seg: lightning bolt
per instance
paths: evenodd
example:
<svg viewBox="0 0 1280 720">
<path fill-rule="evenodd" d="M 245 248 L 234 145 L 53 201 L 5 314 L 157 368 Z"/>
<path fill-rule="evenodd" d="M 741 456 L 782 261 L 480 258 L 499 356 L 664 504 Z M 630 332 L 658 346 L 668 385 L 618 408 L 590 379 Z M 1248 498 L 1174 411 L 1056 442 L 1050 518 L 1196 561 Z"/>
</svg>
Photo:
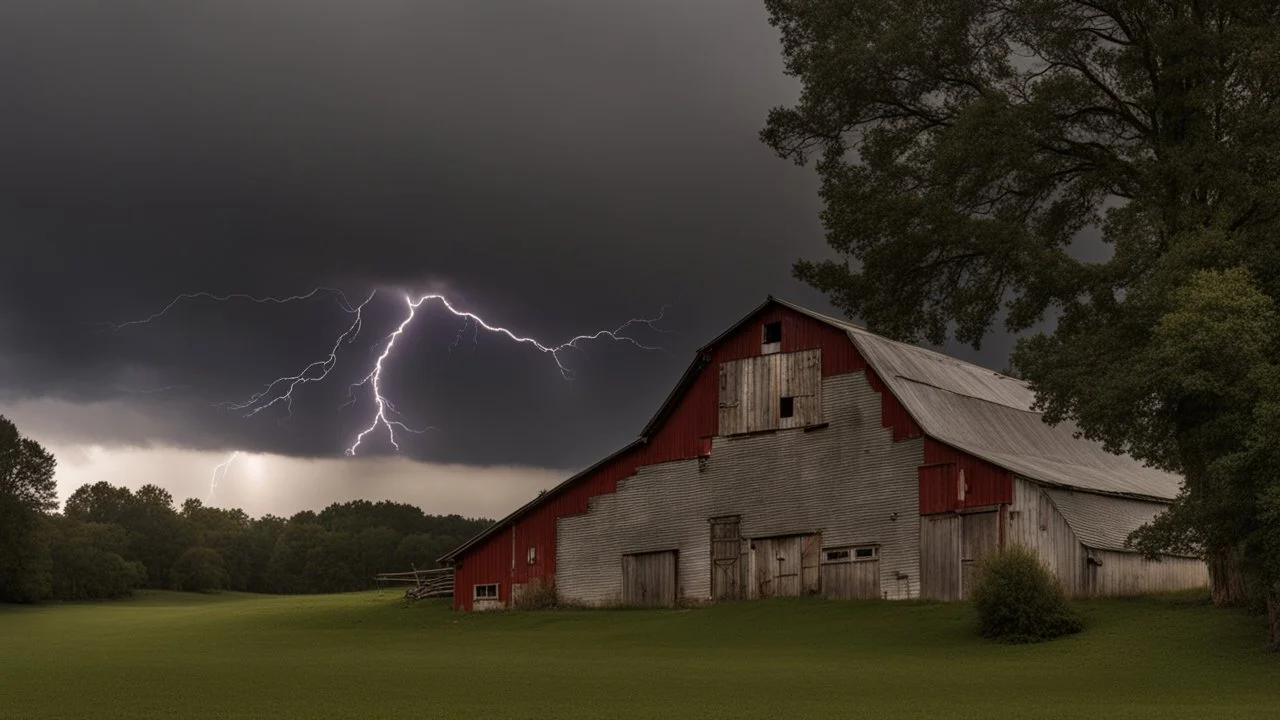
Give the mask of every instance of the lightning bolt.
<svg viewBox="0 0 1280 720">
<path fill-rule="evenodd" d="M 563 379 L 572 379 L 573 373 L 560 356 L 567 350 L 583 351 L 582 344 L 589 341 L 606 340 L 629 343 L 642 350 L 655 351 L 663 348 L 644 344 L 626 331 L 641 325 L 657 332 L 668 332 L 656 326 L 664 317 L 668 306 L 663 306 L 656 318 L 631 318 L 615 328 L 579 335 L 554 345 L 521 335 L 510 329 L 492 324 L 477 314 L 459 309 L 444 295 L 434 293 L 417 296 L 402 294 L 406 312 L 397 327 L 381 341 L 381 349 L 367 374 L 348 388 L 348 400 L 338 410 L 356 405 L 358 389 L 367 387 L 374 402 L 374 413 L 368 424 L 358 432 L 345 454 L 353 457 L 367 437 L 381 429 L 385 430 L 388 441 L 396 450 L 400 449 L 397 431 L 420 434 L 432 429 L 411 427 L 385 393 L 382 382 L 384 369 L 393 355 L 397 342 L 417 317 L 418 310 L 427 302 L 437 302 L 444 310 L 464 321 L 448 350 L 450 354 L 462 340 L 467 329 L 473 328 L 473 344 L 478 344 L 479 331 L 483 330 L 551 356 Z M 340 290 L 322 287 L 305 294 L 283 297 L 262 297 L 239 293 L 222 295 L 205 292 L 189 293 L 175 297 L 161 310 L 143 319 L 106 325 L 116 330 L 157 321 L 184 300 L 207 299 L 216 301 L 245 300 L 259 304 L 282 304 L 307 300 L 323 295 L 330 295 L 344 312 L 353 316 L 351 324 L 337 337 L 326 356 L 307 364 L 298 372 L 276 378 L 244 401 L 217 403 L 224 409 L 243 411 L 246 417 L 251 417 L 271 407 L 282 404 L 291 418 L 294 393 L 300 387 L 325 380 L 337 364 L 342 345 L 353 343 L 363 326 L 365 308 L 380 291 L 374 290 L 359 304 L 352 304 Z M 223 475 L 238 453 L 220 467 Z M 215 468 L 214 488 L 219 475 Z"/>
<path fill-rule="evenodd" d="M 228 459 L 214 468 L 211 480 L 208 502 L 213 503 L 216 498 L 216 491 L 219 481 L 224 479 L 231 465 L 240 455 L 240 451 L 235 451 Z"/>
<path fill-rule="evenodd" d="M 284 304 L 309 299 L 323 295 L 331 295 L 346 312 L 356 312 L 347 300 L 345 294 L 339 290 L 327 287 L 318 287 L 306 294 L 284 297 L 258 296 L 242 293 L 219 295 L 207 292 L 186 293 L 177 296 L 160 310 L 145 318 L 121 323 L 102 323 L 114 330 L 119 330 L 129 326 L 145 324 L 158 320 L 183 301 L 203 298 L 222 302 L 240 299 L 259 304 Z"/>
<path fill-rule="evenodd" d="M 354 315 L 353 322 L 335 341 L 327 357 L 310 363 L 297 373 L 277 378 L 266 385 L 262 390 L 241 402 L 218 404 L 223 407 L 234 410 L 246 410 L 245 417 L 251 417 L 266 409 L 283 402 L 290 417 L 292 417 L 293 392 L 299 386 L 324 380 L 337 364 L 338 351 L 344 343 L 349 344 L 354 341 L 362 328 L 364 307 L 373 299 L 375 293 L 371 293 L 362 303 L 353 307 L 342 295 L 340 304 L 345 312 Z M 272 392 L 282 386 L 286 387 L 282 392 L 273 396 Z M 290 299 L 307 299 L 310 295 Z"/>
</svg>

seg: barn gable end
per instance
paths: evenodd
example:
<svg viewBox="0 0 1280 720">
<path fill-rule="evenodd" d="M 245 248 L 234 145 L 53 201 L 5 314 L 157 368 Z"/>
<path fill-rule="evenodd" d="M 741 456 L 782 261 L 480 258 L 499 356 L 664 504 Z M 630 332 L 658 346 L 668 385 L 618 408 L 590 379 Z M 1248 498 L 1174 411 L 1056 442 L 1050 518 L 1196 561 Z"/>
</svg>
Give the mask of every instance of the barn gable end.
<svg viewBox="0 0 1280 720">
<path fill-rule="evenodd" d="M 497 584 L 501 603 L 510 603 L 513 590 L 536 580 L 554 584 L 556 575 L 556 520 L 586 512 L 590 498 L 615 492 L 619 481 L 632 475 L 640 467 L 681 460 L 695 459 L 710 452 L 712 440 L 718 433 L 720 377 L 720 364 L 773 354 L 819 349 L 822 377 L 864 370 L 866 365 L 844 331 L 770 300 L 695 354 L 695 360 L 667 399 L 643 430 L 642 437 L 525 506 L 441 559 L 455 566 L 455 608 L 472 610 L 475 586 Z M 781 331 L 778 343 L 764 343 L 767 325 L 769 332 Z"/>
</svg>

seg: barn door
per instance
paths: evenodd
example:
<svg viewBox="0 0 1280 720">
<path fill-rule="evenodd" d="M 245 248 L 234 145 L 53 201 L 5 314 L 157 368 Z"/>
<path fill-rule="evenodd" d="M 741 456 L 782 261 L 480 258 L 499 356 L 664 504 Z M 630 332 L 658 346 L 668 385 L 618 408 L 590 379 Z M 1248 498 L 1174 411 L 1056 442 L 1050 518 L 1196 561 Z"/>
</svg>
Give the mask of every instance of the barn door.
<svg viewBox="0 0 1280 720">
<path fill-rule="evenodd" d="M 622 555 L 623 589 L 623 604 L 633 606 L 663 606 L 670 607 L 676 605 L 677 589 L 677 553 L 673 550 L 667 551 Z"/>
<path fill-rule="evenodd" d="M 712 519 L 710 531 L 711 573 L 712 600 L 716 601 L 737 600 L 741 598 L 741 554 L 740 521 L 737 516 Z"/>
<path fill-rule="evenodd" d="M 962 583 L 961 596 L 967 599 L 970 594 L 979 563 L 990 554 L 998 552 L 999 546 L 999 513 L 995 511 L 978 512 L 961 515 L 962 538 L 961 549 Z"/>
<path fill-rule="evenodd" d="M 921 596 L 926 599 L 943 600 L 958 600 L 961 594 L 960 545 L 960 516 L 947 514 L 921 516 L 921 542 L 920 546 L 921 566 Z"/>
<path fill-rule="evenodd" d="M 760 598 L 799 596 L 803 594 L 813 594 L 819 591 L 820 578 L 818 570 L 821 539 L 819 534 L 808 534 L 755 539 L 752 544 L 752 596 Z"/>
</svg>

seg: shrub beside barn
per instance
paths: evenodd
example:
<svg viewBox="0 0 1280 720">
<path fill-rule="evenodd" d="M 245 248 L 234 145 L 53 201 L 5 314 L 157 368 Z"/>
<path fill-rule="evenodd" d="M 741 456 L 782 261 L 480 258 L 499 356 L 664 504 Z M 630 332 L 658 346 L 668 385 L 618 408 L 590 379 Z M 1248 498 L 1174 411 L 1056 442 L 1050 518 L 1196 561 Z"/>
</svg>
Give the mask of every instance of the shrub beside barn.
<svg viewBox="0 0 1280 720">
<path fill-rule="evenodd" d="M 553 587 L 563 601 L 592 605 L 663 605 L 811 594 L 837 598 L 928 598 L 954 601 L 968 597 L 977 562 L 1012 542 L 1033 549 L 1070 595 L 1122 595 L 1206 586 L 1209 573 L 1200 558 L 1169 556 L 1150 561 L 1123 547 L 1126 535 L 1164 510 L 1177 493 L 1181 479 L 1073 436 L 1071 425 L 1049 427 L 1032 408 L 1033 394 L 1023 382 L 929 350 L 896 342 L 772 297 L 695 354 L 695 360 L 636 440 L 533 500 L 441 559 L 455 568 L 455 608 L 469 610 L 508 606 L 524 592 Z"/>
</svg>

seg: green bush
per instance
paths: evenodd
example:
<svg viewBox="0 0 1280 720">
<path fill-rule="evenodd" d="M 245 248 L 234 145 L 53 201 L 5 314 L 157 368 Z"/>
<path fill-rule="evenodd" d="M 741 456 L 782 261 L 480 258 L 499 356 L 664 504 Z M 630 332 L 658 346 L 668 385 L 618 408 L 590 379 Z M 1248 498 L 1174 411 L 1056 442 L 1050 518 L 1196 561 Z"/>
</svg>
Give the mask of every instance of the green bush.
<svg viewBox="0 0 1280 720">
<path fill-rule="evenodd" d="M 979 565 L 971 597 L 978 614 L 980 634 L 984 637 L 1008 643 L 1029 643 L 1040 642 L 1079 632 L 1083 629 L 1083 623 L 1069 603 L 1058 580 L 1043 566 L 1035 553 L 1027 548 L 1014 545 L 990 556 Z"/>
</svg>

